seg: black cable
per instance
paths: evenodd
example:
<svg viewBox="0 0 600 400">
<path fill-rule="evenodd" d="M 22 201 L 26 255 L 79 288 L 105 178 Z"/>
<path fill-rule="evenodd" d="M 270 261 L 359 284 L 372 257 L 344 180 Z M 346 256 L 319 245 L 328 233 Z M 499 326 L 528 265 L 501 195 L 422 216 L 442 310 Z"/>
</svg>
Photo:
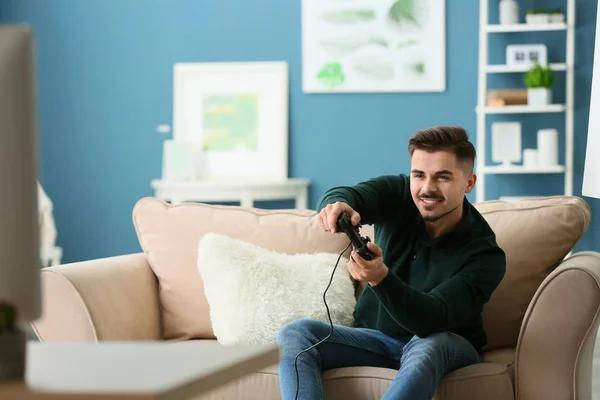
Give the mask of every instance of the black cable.
<svg viewBox="0 0 600 400">
<path fill-rule="evenodd" d="M 333 278 L 339 262 L 342 256 L 350 246 L 352 243 L 350 242 L 346 247 L 340 254 L 337 260 L 331 275 L 329 283 L 323 294 L 323 301 L 326 308 L 331 330 L 329 334 L 323 339 L 308 348 L 301 351 L 296 355 L 294 363 L 296 376 L 296 390 L 295 399 L 297 400 L 299 392 L 299 375 L 297 365 L 298 357 L 303 353 L 308 351 L 322 343 L 331 337 L 333 333 L 334 329 L 333 323 L 330 314 L 329 308 L 326 301 L 326 294 L 328 290 L 332 283 Z"/>
</svg>

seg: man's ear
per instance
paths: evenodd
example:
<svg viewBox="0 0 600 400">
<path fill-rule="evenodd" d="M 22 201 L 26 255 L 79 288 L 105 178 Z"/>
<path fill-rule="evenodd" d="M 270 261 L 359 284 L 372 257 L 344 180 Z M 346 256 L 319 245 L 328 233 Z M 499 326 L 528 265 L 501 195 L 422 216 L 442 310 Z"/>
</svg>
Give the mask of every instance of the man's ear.
<svg viewBox="0 0 600 400">
<path fill-rule="evenodd" d="M 471 193 L 475 185 L 477 178 L 476 174 L 474 173 L 470 173 L 470 174 L 467 181 L 467 186 L 465 190 L 466 193 Z"/>
</svg>

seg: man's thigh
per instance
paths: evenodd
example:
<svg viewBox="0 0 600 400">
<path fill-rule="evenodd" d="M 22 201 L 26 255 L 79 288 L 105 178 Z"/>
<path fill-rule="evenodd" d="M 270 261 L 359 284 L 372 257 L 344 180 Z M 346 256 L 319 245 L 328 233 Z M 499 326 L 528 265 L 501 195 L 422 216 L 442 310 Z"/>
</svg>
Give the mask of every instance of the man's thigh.
<svg viewBox="0 0 600 400">
<path fill-rule="evenodd" d="M 404 343 L 389 337 L 376 330 L 334 325 L 333 334 L 324 342 L 317 346 L 323 371 L 336 368 L 358 366 L 367 366 L 391 368 L 398 369 Z M 331 324 L 320 321 L 306 319 L 297 321 L 298 328 L 310 332 L 314 337 L 314 343 L 328 336 L 331 331 Z"/>
</svg>

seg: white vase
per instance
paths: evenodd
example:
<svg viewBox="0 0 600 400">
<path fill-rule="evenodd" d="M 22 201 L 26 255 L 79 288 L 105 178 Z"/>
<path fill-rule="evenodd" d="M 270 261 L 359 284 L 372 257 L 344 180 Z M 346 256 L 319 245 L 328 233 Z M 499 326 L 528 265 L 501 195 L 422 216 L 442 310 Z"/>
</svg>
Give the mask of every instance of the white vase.
<svg viewBox="0 0 600 400">
<path fill-rule="evenodd" d="M 545 88 L 527 88 L 527 102 L 529 106 L 540 106 L 547 105 L 552 103 L 552 93 L 550 88 Z"/>
<path fill-rule="evenodd" d="M 538 150 L 536 149 L 524 149 L 523 152 L 523 166 L 528 167 L 534 167 L 538 165 Z"/>
<path fill-rule="evenodd" d="M 558 131 L 555 129 L 542 129 L 538 131 L 537 135 L 538 153 L 538 163 L 541 165 L 550 166 L 554 166 L 558 164 Z"/>
<path fill-rule="evenodd" d="M 551 23 L 564 23 L 565 19 L 565 15 L 561 13 L 559 14 L 550 14 L 550 15 L 549 19 Z"/>
<path fill-rule="evenodd" d="M 499 18 L 500 24 L 505 25 L 519 24 L 519 8 L 518 4 L 516 0 L 500 0 L 499 5 Z"/>
</svg>

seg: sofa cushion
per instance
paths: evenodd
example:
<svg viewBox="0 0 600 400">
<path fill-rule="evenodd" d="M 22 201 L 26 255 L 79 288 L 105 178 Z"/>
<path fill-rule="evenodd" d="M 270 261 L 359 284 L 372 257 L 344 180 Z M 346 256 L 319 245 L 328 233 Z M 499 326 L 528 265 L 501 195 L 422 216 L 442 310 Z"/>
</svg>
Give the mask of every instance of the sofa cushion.
<svg viewBox="0 0 600 400">
<path fill-rule="evenodd" d="M 327 288 L 327 304 L 333 324 L 348 326 L 353 325 L 353 313 L 356 300 L 354 296 L 354 286 L 347 268 L 348 259 L 329 253 L 301 254 L 284 254 L 224 235 L 208 233 L 200 241 L 198 248 L 198 269 L 204 283 L 204 292 L 209 304 L 212 327 L 218 341 L 223 345 L 275 343 L 278 332 L 283 325 L 297 319 L 308 318 L 329 322 L 327 310 L 323 302 L 323 294 Z M 339 257 L 338 268 L 333 271 Z"/>
<path fill-rule="evenodd" d="M 137 202 L 133 210 L 133 220 L 139 241 L 158 280 L 163 334 L 165 340 L 178 340 L 194 338 L 215 338 L 209 316 L 209 307 L 204 292 L 203 283 L 197 268 L 197 248 L 199 240 L 208 232 L 223 234 L 278 252 L 289 254 L 324 252 L 338 254 L 348 245 L 347 237 L 342 234 L 333 235 L 320 229 L 313 210 L 262 210 L 231 206 L 224 206 L 195 203 L 169 204 L 154 198 L 143 198 Z"/>
<path fill-rule="evenodd" d="M 513 384 L 510 375 L 506 366 L 492 363 L 483 363 L 466 367 L 450 373 L 441 381 L 433 400 L 514 400 Z M 396 370 L 383 368 L 369 367 L 349 367 L 325 371 L 322 376 L 325 398 L 333 400 L 370 400 L 381 399 L 383 395 L 397 374 Z M 277 364 L 225 385 L 206 394 L 202 400 L 230 399 L 261 400 L 277 400 L 281 399 Z"/>
<path fill-rule="evenodd" d="M 537 289 L 550 272 L 558 266 L 581 238 L 589 225 L 590 217 L 590 208 L 582 198 L 567 196 L 551 196 L 547 197 L 526 199 L 515 202 L 493 201 L 482 202 L 474 205 L 487 221 L 495 232 L 499 246 L 505 251 L 507 259 L 507 268 L 505 277 L 484 308 L 483 316 L 485 329 L 488 335 L 488 344 L 484 350 L 515 347 L 525 313 Z"/>
</svg>

